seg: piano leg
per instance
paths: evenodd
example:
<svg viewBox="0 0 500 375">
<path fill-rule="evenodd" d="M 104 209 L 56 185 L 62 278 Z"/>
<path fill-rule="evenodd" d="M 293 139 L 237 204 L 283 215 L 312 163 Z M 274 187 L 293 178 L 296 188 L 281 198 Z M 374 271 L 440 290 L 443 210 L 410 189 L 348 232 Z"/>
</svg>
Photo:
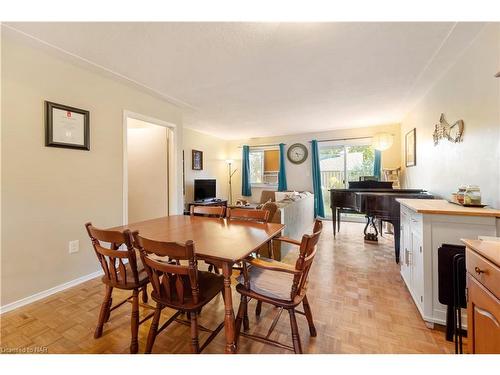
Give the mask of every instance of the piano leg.
<svg viewBox="0 0 500 375">
<path fill-rule="evenodd" d="M 373 216 L 369 216 L 367 215 L 366 217 L 367 221 L 364 230 L 364 240 L 370 242 L 377 242 L 378 240 L 378 230 L 376 225 L 374 221 L 375 218 Z M 371 225 L 375 233 L 368 233 L 368 229 Z"/>
<path fill-rule="evenodd" d="M 394 227 L 394 241 L 395 253 L 395 257 L 396 263 L 400 264 L 399 263 L 400 255 L 400 221 L 398 220 L 392 220 L 394 221 L 390 221 Z"/>
<path fill-rule="evenodd" d="M 332 215 L 333 231 L 334 239 L 336 235 L 336 222 L 337 208 L 334 206 L 332 206 Z"/>
<path fill-rule="evenodd" d="M 342 213 L 340 208 L 338 209 L 337 210 L 337 231 L 340 232 L 341 215 L 341 213 Z"/>
<path fill-rule="evenodd" d="M 337 211 L 337 232 L 340 232 L 340 220 L 342 217 L 342 210 L 339 208 Z"/>
</svg>

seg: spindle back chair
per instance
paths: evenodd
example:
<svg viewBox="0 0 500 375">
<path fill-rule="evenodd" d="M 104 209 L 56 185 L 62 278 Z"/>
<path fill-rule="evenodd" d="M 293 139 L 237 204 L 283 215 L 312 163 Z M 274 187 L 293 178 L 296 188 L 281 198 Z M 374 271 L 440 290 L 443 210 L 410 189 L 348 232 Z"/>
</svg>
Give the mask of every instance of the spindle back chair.
<svg viewBox="0 0 500 375">
<path fill-rule="evenodd" d="M 297 353 L 302 353 L 299 333 L 295 313 L 304 314 L 307 319 L 311 336 L 317 336 L 310 306 L 306 296 L 308 276 L 316 254 L 317 248 L 323 225 L 320 220 L 316 220 L 312 235 L 304 234 L 300 242 L 282 237 L 274 239 L 299 246 L 299 254 L 294 266 L 273 260 L 265 260 L 261 258 L 249 259 L 243 262 L 243 273 L 238 279 L 237 291 L 242 295 L 236 321 L 236 338 L 240 335 L 242 323 L 245 330 L 249 330 L 247 310 L 248 299 L 255 299 L 259 303 L 265 302 L 273 305 L 279 309 L 268 332 L 266 337 L 245 333 L 241 334 L 252 339 L 291 350 Z M 269 338 L 281 315 L 283 308 L 289 312 L 292 335 L 293 347 L 278 342 Z M 304 312 L 296 311 L 296 307 L 301 303 L 303 304 Z"/>
<path fill-rule="evenodd" d="M 131 325 L 131 337 L 130 353 L 137 353 L 138 349 L 138 326 L 153 316 L 151 314 L 139 322 L 139 289 L 142 289 L 142 299 L 144 304 L 148 301 L 147 286 L 149 279 L 140 261 L 137 257 L 134 249 L 132 243 L 130 231 L 126 230 L 122 232 L 103 230 L 95 227 L 90 223 L 86 223 L 85 227 L 90 238 L 96 255 L 105 275 L 101 279 L 106 286 L 106 291 L 104 299 L 102 303 L 97 326 L 94 334 L 94 338 L 98 338 L 102 336 L 103 326 L 110 319 L 110 312 L 127 302 L 132 302 Z M 132 295 L 128 298 L 112 307 L 112 296 L 113 288 L 128 290 L 132 290 Z M 124 250 L 119 248 L 124 246 Z"/>
<path fill-rule="evenodd" d="M 198 270 L 194 241 L 190 240 L 183 244 L 174 242 L 162 242 L 145 238 L 134 232 L 134 245 L 140 252 L 142 261 L 149 277 L 153 288 L 151 296 L 156 303 L 155 314 L 150 328 L 145 353 L 151 353 L 157 335 L 174 321 L 191 325 L 191 348 L 193 353 L 200 353 L 213 339 L 222 328 L 224 323 L 222 322 L 215 330 L 211 331 L 203 327 L 203 329 L 212 332 L 203 345 L 199 346 L 198 333 L 199 326 L 197 320 L 197 314 L 203 306 L 212 300 L 217 294 L 223 292 L 223 276 Z M 168 307 L 178 311 L 162 327 L 158 328 L 161 312 L 164 307 Z M 189 323 L 178 318 L 179 315 L 185 312 L 189 314 L 190 321 Z"/>
</svg>

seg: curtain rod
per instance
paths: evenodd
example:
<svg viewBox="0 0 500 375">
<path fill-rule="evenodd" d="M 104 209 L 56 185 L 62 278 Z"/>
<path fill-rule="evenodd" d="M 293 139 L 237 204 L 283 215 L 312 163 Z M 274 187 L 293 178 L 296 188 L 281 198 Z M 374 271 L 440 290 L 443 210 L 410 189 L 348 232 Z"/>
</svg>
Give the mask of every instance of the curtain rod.
<svg viewBox="0 0 500 375">
<path fill-rule="evenodd" d="M 250 148 L 255 147 L 264 147 L 279 146 L 280 144 L 281 143 L 278 143 L 274 144 L 269 144 L 253 145 L 248 145 Z M 238 146 L 238 148 L 242 148 L 244 146 Z"/>
<path fill-rule="evenodd" d="M 369 137 L 359 137 L 341 138 L 331 139 L 319 140 L 317 141 L 318 143 L 323 142 L 339 141 L 352 140 L 369 139 L 374 138 L 371 136 Z M 313 141 L 309 141 L 310 143 Z"/>
</svg>

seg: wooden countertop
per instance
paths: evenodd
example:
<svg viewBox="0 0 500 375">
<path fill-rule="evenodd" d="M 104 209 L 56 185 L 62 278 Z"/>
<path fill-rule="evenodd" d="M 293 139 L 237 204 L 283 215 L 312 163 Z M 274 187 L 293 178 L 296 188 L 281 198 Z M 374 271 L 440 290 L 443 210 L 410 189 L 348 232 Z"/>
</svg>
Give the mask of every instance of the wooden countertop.
<svg viewBox="0 0 500 375">
<path fill-rule="evenodd" d="M 500 267 L 500 242 L 496 241 L 478 240 L 464 239 L 460 240 L 468 247 L 472 249 L 493 263 Z"/>
<path fill-rule="evenodd" d="M 483 208 L 465 207 L 453 204 L 445 200 L 431 199 L 414 199 L 398 198 L 396 199 L 401 205 L 405 206 L 418 213 L 433 214 L 456 215 L 473 216 L 500 217 L 500 210 L 488 208 L 488 207 Z"/>
</svg>

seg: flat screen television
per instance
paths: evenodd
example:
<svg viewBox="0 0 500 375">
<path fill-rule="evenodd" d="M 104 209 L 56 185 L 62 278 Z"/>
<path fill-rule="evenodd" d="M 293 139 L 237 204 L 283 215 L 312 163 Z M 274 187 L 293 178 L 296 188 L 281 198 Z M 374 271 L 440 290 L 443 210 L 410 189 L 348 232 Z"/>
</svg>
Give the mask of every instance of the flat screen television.
<svg viewBox="0 0 500 375">
<path fill-rule="evenodd" d="M 216 197 L 216 179 L 194 179 L 194 201 L 200 201 L 204 200 L 213 199 Z"/>
</svg>

